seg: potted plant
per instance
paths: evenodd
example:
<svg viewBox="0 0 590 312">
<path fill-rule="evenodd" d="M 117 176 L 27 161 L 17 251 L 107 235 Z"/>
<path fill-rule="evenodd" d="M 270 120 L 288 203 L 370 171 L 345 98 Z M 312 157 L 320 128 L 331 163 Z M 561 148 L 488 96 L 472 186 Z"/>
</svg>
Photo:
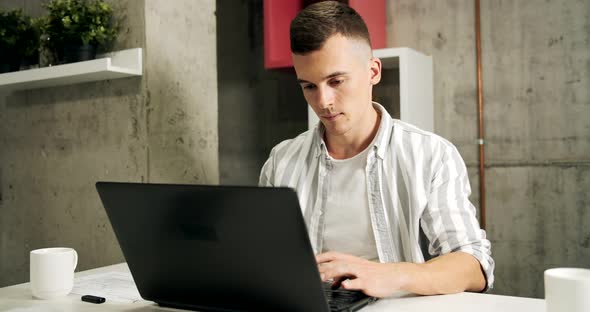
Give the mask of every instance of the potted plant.
<svg viewBox="0 0 590 312">
<path fill-rule="evenodd" d="M 46 40 L 43 41 L 45 46 L 54 52 L 57 58 L 60 63 L 67 63 L 80 61 L 94 59 L 98 48 L 104 48 L 111 44 L 115 39 L 118 31 L 111 6 L 102 0 L 51 0 L 43 6 L 48 10 L 48 14 L 45 19 L 43 30 Z"/>
<path fill-rule="evenodd" d="M 21 63 L 26 66 L 37 64 L 39 59 L 40 34 L 38 20 L 32 18 L 23 14 L 22 10 L 16 10 L 4 11 L 0 10 L 0 72 L 7 72 L 19 70 Z"/>
</svg>

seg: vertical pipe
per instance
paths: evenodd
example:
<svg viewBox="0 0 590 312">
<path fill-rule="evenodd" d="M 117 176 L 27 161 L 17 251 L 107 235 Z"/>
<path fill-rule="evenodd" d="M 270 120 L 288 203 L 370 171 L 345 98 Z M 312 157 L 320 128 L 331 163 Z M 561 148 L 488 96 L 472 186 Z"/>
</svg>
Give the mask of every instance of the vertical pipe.
<svg viewBox="0 0 590 312">
<path fill-rule="evenodd" d="M 478 124 L 479 128 L 478 132 L 479 158 L 479 174 L 480 208 L 480 221 L 482 229 L 486 229 L 485 190 L 485 176 L 484 167 L 485 163 L 484 152 L 484 137 L 483 114 L 483 90 L 481 56 L 481 40 L 480 17 L 480 0 L 475 0 L 475 21 L 476 43 L 477 80 L 478 119 Z"/>
</svg>

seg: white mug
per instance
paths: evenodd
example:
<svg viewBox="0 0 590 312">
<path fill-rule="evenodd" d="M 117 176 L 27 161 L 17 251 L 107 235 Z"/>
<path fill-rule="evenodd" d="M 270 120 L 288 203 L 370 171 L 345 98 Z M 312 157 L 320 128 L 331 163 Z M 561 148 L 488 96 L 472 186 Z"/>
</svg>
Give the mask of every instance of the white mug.
<svg viewBox="0 0 590 312">
<path fill-rule="evenodd" d="M 590 311 L 590 269 L 574 268 L 553 268 L 545 271 L 544 275 L 546 310 L 548 312 L 586 312 Z"/>
<path fill-rule="evenodd" d="M 40 299 L 50 299 L 68 295 L 71 291 L 73 287 L 74 277 L 74 271 L 77 265 L 78 259 L 77 252 L 71 248 L 46 248 L 30 251 L 30 285 L 33 296 Z"/>
</svg>

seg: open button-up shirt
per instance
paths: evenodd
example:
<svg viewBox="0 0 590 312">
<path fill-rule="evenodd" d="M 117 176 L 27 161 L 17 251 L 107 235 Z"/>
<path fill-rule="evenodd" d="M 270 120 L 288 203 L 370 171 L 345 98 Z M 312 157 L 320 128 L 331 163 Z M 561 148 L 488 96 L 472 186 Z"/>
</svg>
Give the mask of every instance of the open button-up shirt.
<svg viewBox="0 0 590 312">
<path fill-rule="evenodd" d="M 493 285 L 494 261 L 491 256 L 491 245 L 484 230 L 480 228 L 474 207 L 468 198 L 471 192 L 466 167 L 457 149 L 448 141 L 439 136 L 392 118 L 380 104 L 372 103 L 381 115 L 380 126 L 367 157 L 366 174 L 368 200 L 372 226 L 380 262 L 408 262 L 421 263 L 426 260 L 421 248 L 420 227 L 426 236 L 429 256 L 437 256 L 458 251 L 470 254 L 479 261 L 486 276 L 488 288 Z M 323 137 L 325 129 L 319 122 L 316 127 L 292 139 L 281 142 L 273 148 L 261 172 L 259 185 L 291 187 L 296 190 L 315 254 L 322 251 L 326 204 L 330 176 L 329 172 L 332 166 Z"/>
</svg>

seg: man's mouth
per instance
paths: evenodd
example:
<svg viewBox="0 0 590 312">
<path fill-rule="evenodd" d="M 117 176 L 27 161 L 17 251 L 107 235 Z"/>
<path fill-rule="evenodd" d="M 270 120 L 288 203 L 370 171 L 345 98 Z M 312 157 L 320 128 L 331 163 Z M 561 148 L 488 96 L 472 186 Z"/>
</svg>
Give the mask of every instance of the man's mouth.
<svg viewBox="0 0 590 312">
<path fill-rule="evenodd" d="M 327 120 L 330 121 L 335 119 L 343 113 L 335 113 L 337 114 L 333 114 L 323 115 L 321 116 L 322 118 Z"/>
</svg>

